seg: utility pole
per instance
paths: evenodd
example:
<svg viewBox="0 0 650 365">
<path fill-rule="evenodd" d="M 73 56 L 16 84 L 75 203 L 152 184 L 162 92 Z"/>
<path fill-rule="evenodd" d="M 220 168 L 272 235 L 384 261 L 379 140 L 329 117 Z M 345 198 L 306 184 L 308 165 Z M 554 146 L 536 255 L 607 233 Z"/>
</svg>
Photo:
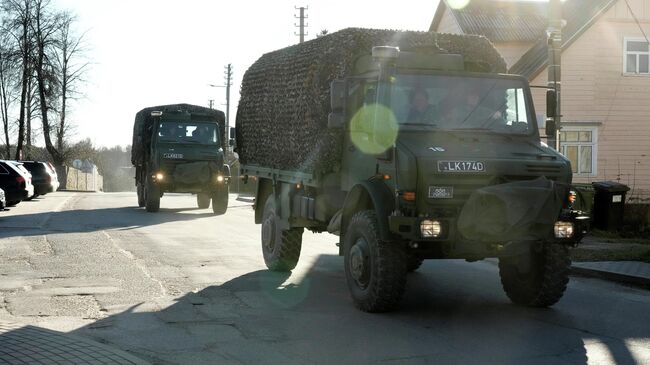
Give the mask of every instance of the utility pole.
<svg viewBox="0 0 650 365">
<path fill-rule="evenodd" d="M 209 108 L 212 109 L 213 109 L 214 99 L 210 99 L 208 100 L 209 102 Z"/>
<path fill-rule="evenodd" d="M 548 145 L 559 151 L 560 149 L 559 140 L 558 136 L 561 129 L 561 63 L 562 41 L 562 25 L 563 27 L 561 0 L 549 0 L 549 24 L 547 32 L 548 40 L 548 87 L 555 90 L 556 104 L 555 116 L 553 120 L 555 132 L 548 136 Z"/>
<path fill-rule="evenodd" d="M 294 16 L 294 17 L 299 19 L 299 24 L 293 24 L 300 29 L 298 34 L 294 33 L 294 34 L 299 36 L 300 42 L 301 43 L 305 42 L 304 41 L 305 36 L 308 35 L 305 31 L 305 29 L 309 25 L 305 23 L 305 19 L 308 18 L 304 11 L 308 10 L 308 7 L 295 7 L 296 10 L 299 10 L 299 16 Z"/>
<path fill-rule="evenodd" d="M 226 96 L 226 126 L 225 124 L 226 130 L 226 139 L 229 135 L 229 125 L 230 103 L 230 89 L 232 85 L 233 68 L 231 63 L 225 66 L 225 70 L 224 72 L 225 76 Z"/>
</svg>

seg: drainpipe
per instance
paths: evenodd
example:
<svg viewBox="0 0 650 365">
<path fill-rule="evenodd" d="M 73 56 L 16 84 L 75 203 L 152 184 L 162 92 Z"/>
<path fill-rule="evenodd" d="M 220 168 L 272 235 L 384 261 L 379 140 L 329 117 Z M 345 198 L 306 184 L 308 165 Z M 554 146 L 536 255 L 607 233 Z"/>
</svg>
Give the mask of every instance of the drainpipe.
<svg viewBox="0 0 650 365">
<path fill-rule="evenodd" d="M 549 23 L 547 32 L 548 40 L 548 87 L 555 90 L 556 105 L 555 114 L 552 119 L 555 127 L 553 133 L 548 135 L 548 145 L 559 151 L 559 133 L 561 129 L 561 67 L 562 25 L 563 27 L 562 15 L 561 0 L 549 0 Z"/>
</svg>

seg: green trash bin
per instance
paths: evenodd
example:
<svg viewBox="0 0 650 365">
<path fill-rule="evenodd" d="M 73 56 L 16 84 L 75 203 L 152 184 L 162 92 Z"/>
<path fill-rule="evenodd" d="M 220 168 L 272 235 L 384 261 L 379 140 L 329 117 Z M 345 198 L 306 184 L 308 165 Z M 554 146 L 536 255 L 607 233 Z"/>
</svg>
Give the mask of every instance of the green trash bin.
<svg viewBox="0 0 650 365">
<path fill-rule="evenodd" d="M 592 215 L 593 226 L 598 229 L 610 231 L 620 230 L 623 225 L 625 198 L 627 192 L 631 189 L 626 185 L 611 181 L 591 183 L 594 189 L 594 205 Z"/>
</svg>

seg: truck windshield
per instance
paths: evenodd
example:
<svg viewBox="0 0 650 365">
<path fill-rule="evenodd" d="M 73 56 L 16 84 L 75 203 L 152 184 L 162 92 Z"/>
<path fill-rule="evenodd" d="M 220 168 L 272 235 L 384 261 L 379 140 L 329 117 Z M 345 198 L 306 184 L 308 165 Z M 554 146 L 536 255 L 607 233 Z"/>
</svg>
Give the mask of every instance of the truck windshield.
<svg viewBox="0 0 650 365">
<path fill-rule="evenodd" d="M 512 134 L 529 134 L 535 128 L 525 91 L 525 85 L 522 81 L 514 79 L 437 75 L 398 75 L 392 89 L 391 98 L 391 106 L 399 125 L 420 125 L 438 129 L 451 130 L 482 130 L 492 132 Z"/>
<path fill-rule="evenodd" d="M 180 143 L 216 144 L 218 142 L 217 131 L 217 126 L 211 123 L 189 122 L 178 122 L 166 121 L 160 123 L 158 127 L 158 132 L 157 134 L 159 142 Z"/>
</svg>

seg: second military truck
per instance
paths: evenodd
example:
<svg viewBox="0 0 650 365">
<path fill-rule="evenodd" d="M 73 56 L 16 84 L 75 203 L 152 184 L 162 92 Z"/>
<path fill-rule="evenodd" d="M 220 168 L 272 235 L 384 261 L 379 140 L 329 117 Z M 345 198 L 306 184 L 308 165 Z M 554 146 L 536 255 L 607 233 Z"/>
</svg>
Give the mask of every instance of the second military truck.
<svg viewBox="0 0 650 365">
<path fill-rule="evenodd" d="M 133 133 L 132 162 L 136 169 L 136 184 L 139 207 L 146 207 L 147 212 L 157 212 L 160 207 L 160 200 L 165 192 L 188 193 L 196 194 L 198 208 L 208 208 L 211 204 L 214 214 L 225 214 L 228 203 L 228 187 L 230 176 L 230 167 L 225 163 L 224 154 L 225 142 L 224 113 L 220 111 L 188 104 L 173 104 L 145 108 L 136 114 Z"/>
<path fill-rule="evenodd" d="M 395 309 L 404 291 L 408 272 L 417 269 L 424 259 L 458 258 L 473 261 L 496 256 L 504 289 L 513 302 L 530 306 L 550 306 L 560 299 L 566 289 L 570 262 L 568 249 L 580 241 L 583 229 L 570 200 L 571 166 L 567 159 L 541 142 L 529 87 L 525 78 L 505 74 L 505 62 L 487 39 L 475 36 L 362 29 L 348 29 L 262 56 L 244 75 L 236 124 L 237 148 L 245 177 L 254 176 L 258 182 L 255 204 L 255 222 L 261 224 L 261 245 L 265 263 L 270 270 L 292 270 L 298 262 L 304 229 L 340 235 L 339 251 L 344 257 L 345 276 L 354 303 L 363 311 L 378 312 Z"/>
</svg>

